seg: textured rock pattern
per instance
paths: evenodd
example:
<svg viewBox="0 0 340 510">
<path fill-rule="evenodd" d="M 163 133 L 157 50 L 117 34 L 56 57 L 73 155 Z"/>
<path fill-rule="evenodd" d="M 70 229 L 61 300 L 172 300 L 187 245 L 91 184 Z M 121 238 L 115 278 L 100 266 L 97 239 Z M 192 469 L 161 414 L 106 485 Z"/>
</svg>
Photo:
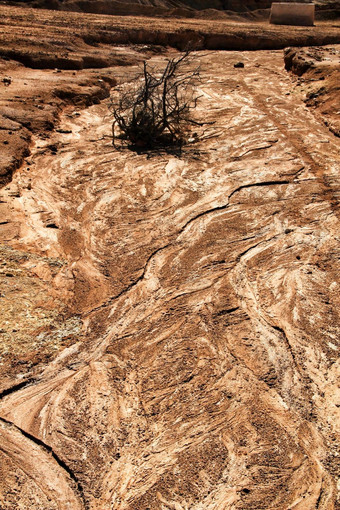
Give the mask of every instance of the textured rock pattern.
<svg viewBox="0 0 340 510">
<path fill-rule="evenodd" d="M 198 48 L 247 50 L 260 49 L 279 49 L 290 45 L 297 46 L 305 45 L 307 39 L 309 44 L 340 43 L 340 27 L 330 22 L 322 22 L 316 27 L 294 29 L 282 26 L 270 26 L 266 23 L 224 20 L 219 21 L 142 18 L 131 16 L 124 17 L 42 10 L 0 4 L 1 25 L 0 34 L 0 186 L 9 181 L 13 172 L 20 167 L 29 150 L 32 134 L 52 131 L 58 121 L 60 111 L 67 105 L 73 104 L 79 107 L 96 103 L 108 96 L 110 87 L 115 83 L 115 77 L 121 73 L 117 68 L 136 65 L 155 51 L 162 52 L 168 46 L 184 49 L 193 44 Z"/>
<path fill-rule="evenodd" d="M 336 136 L 340 137 L 339 101 L 340 91 L 340 46 L 331 47 L 293 48 L 287 48 L 284 53 L 285 68 L 301 78 L 296 80 L 296 84 L 306 95 L 305 101 L 307 106 L 321 115 L 321 117 L 325 123 Z"/>
<path fill-rule="evenodd" d="M 16 378 L 1 399 L 0 443 L 1 467 L 0 502 L 4 508 L 120 510 L 336 509 L 336 478 L 339 471 L 338 434 L 340 396 L 338 384 L 339 292 L 339 140 L 307 109 L 283 67 L 282 52 L 243 52 L 244 68 L 234 69 L 239 53 L 216 53 L 201 56 L 202 78 L 197 116 L 215 123 L 198 129 L 198 142 L 192 142 L 179 157 L 166 154 L 139 155 L 113 149 L 108 138 L 110 124 L 105 104 L 92 106 L 75 118 L 64 116 L 61 125 L 65 133 L 54 133 L 49 140 L 35 139 L 29 171 L 16 172 L 13 182 L 1 192 L 1 204 L 15 212 L 19 233 L 7 241 L 18 251 L 26 250 L 46 259 L 53 257 L 63 261 L 63 268 L 50 278 L 50 287 L 59 291 L 70 311 L 83 319 L 83 334 L 30 379 Z M 46 150 L 51 143 L 58 144 L 56 153 Z M 46 214 L 56 227 L 46 228 Z"/>
</svg>

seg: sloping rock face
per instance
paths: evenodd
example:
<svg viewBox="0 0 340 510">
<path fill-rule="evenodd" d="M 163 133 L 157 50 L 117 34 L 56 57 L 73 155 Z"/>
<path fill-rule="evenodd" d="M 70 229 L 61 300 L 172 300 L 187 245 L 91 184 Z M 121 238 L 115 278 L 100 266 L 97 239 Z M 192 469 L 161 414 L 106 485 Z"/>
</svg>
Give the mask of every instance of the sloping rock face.
<svg viewBox="0 0 340 510">
<path fill-rule="evenodd" d="M 291 48 L 285 50 L 285 68 L 301 78 L 296 79 L 296 86 L 300 88 L 306 95 L 305 101 L 306 105 L 319 114 L 325 123 L 336 136 L 340 137 L 339 99 L 340 95 L 340 46 L 333 47 Z"/>
<path fill-rule="evenodd" d="M 60 112 L 69 104 L 76 104 L 80 107 L 98 102 L 102 99 L 109 96 L 111 86 L 116 82 L 109 73 L 92 71 L 79 73 L 77 77 L 72 76 L 71 72 L 65 73 L 62 79 L 59 74 L 61 70 L 39 71 L 33 71 L 15 62 L 0 59 L 0 71 L 2 75 L 0 107 L 0 142 L 1 146 L 0 163 L 0 185 L 6 184 L 11 178 L 13 172 L 22 165 L 24 158 L 29 155 L 29 149 L 33 134 L 52 131 L 58 122 Z M 4 85 L 4 80 L 8 80 L 8 85 Z"/>
<path fill-rule="evenodd" d="M 48 139 L 36 138 L 27 170 L 21 169 L 1 194 L 1 205 L 10 225 L 15 221 L 17 230 L 5 235 L 12 254 L 11 271 L 35 271 L 42 293 L 63 301 L 74 324 L 67 345 L 50 362 L 29 368 L 16 368 L 1 395 L 0 419 L 0 502 L 5 509 L 180 510 L 233 509 L 338 510 L 336 479 L 339 469 L 339 314 L 339 140 L 308 110 L 283 67 L 282 52 L 242 52 L 243 68 L 233 68 L 241 54 L 234 52 L 197 53 L 202 73 L 196 119 L 214 123 L 201 126 L 180 155 L 132 153 L 123 147 L 114 150 L 110 142 L 111 125 L 105 102 L 91 107 L 74 117 L 71 110 L 61 118 L 61 131 Z M 39 337 L 42 344 L 55 343 L 67 326 L 57 323 L 52 331 Z M 17 311 L 18 330 L 35 314 Z M 24 280 L 16 289 L 16 300 L 25 289 Z M 153 65 L 164 65 L 164 57 L 153 57 Z M 58 148 L 51 154 L 51 143 Z"/>
</svg>

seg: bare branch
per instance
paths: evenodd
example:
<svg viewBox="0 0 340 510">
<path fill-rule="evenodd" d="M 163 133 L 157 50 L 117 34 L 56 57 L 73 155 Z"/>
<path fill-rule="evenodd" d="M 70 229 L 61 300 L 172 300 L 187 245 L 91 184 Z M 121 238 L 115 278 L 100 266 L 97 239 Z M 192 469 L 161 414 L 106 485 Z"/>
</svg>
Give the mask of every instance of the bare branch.
<svg viewBox="0 0 340 510">
<path fill-rule="evenodd" d="M 120 133 L 120 137 L 127 140 L 135 147 L 152 148 L 183 144 L 188 133 L 190 124 L 201 125 L 191 119 L 191 111 L 197 107 L 196 85 L 199 79 L 199 67 L 192 68 L 190 51 L 177 58 L 169 59 L 163 71 L 157 71 L 144 62 L 143 69 L 138 82 L 135 80 L 127 86 L 122 86 L 118 100 L 111 98 L 110 110 L 113 112 L 114 122 Z M 113 144 L 114 140 L 114 128 L 113 130 Z"/>
</svg>

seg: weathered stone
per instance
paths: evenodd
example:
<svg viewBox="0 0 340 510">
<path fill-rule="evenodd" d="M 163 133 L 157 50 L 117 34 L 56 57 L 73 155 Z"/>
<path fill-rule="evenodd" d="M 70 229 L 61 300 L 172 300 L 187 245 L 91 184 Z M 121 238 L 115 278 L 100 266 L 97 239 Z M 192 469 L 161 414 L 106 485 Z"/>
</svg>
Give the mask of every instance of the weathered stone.
<svg viewBox="0 0 340 510">
<path fill-rule="evenodd" d="M 59 132 L 35 133 L 29 163 L 15 173 L 11 182 L 1 190 L 0 309 L 0 506 L 7 509 L 71 510 L 166 510 L 235 510 L 266 509 L 333 510 L 338 507 L 336 481 L 339 471 L 339 237 L 339 140 L 303 102 L 310 79 L 307 70 L 303 81 L 284 70 L 282 51 L 216 52 L 195 52 L 201 75 L 193 136 L 180 153 L 137 154 L 122 145 L 112 148 L 109 100 L 74 113 L 72 107 L 60 114 Z M 177 51 L 155 49 L 149 65 L 161 68 Z M 56 83 L 73 79 L 74 73 L 45 71 Z M 116 69 L 120 81 L 131 81 L 137 67 Z M 272 28 L 272 33 L 293 32 L 294 37 L 308 29 Z M 33 83 L 42 71 L 22 69 Z M 14 65 L 12 85 L 5 92 L 17 85 L 20 71 Z M 64 16 L 48 13 L 60 28 Z M 245 67 L 238 73 L 232 65 L 242 58 Z"/>
</svg>

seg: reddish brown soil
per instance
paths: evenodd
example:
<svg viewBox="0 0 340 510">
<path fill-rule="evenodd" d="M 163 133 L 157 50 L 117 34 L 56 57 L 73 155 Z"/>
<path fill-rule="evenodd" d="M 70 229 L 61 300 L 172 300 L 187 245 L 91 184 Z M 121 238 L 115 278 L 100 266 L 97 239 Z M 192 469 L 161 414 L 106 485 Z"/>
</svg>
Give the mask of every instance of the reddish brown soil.
<svg viewBox="0 0 340 510">
<path fill-rule="evenodd" d="M 150 47 L 110 46 L 102 41 L 103 33 L 147 34 L 140 19 L 120 19 L 5 8 L 3 23 L 3 50 L 22 61 L 2 60 L 1 123 L 8 140 L 30 140 L 30 155 L 0 191 L 0 372 L 0 507 L 9 510 L 173 510 L 338 510 L 339 438 L 339 140 L 305 101 L 309 85 L 311 66 L 299 79 L 284 69 L 283 51 L 197 51 L 202 71 L 196 119 L 207 121 L 180 154 L 159 153 L 137 154 L 122 147 L 112 148 L 108 97 L 110 83 L 131 80 L 138 62 L 147 57 L 158 67 L 177 50 L 152 52 Z M 337 37 L 338 30 L 328 25 L 314 29 L 269 28 L 262 25 L 201 25 L 196 29 L 206 42 L 212 34 L 237 38 L 246 30 L 268 42 L 275 32 L 280 37 Z M 157 20 L 147 29 L 158 34 L 180 34 L 184 25 Z M 102 69 L 87 68 L 87 55 L 109 60 Z M 316 51 L 322 58 L 338 54 L 338 45 Z M 55 59 L 64 66 L 78 61 L 79 69 L 54 70 Z M 36 68 L 24 67 L 24 43 L 29 55 Z M 85 30 L 100 41 L 89 47 L 84 38 Z M 40 43 L 48 25 L 51 40 Z M 11 143 L 9 155 L 16 157 L 17 145 Z M 55 46 L 64 48 L 56 57 Z M 326 85 L 331 74 L 324 71 Z M 233 66 L 242 60 L 244 68 Z"/>
</svg>

